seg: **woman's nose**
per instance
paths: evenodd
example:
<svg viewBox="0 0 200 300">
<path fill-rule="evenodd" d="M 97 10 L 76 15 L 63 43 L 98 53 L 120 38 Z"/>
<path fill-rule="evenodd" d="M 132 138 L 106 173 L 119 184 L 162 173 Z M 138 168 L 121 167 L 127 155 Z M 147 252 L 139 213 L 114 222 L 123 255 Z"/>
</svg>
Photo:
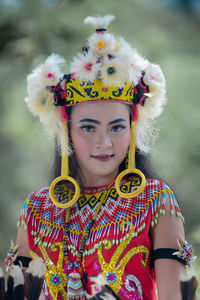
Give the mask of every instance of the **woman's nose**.
<svg viewBox="0 0 200 300">
<path fill-rule="evenodd" d="M 99 133 L 97 139 L 97 147 L 106 148 L 108 148 L 112 146 L 112 142 L 110 137 L 108 133 L 106 133 L 102 132 L 104 133 Z"/>
</svg>

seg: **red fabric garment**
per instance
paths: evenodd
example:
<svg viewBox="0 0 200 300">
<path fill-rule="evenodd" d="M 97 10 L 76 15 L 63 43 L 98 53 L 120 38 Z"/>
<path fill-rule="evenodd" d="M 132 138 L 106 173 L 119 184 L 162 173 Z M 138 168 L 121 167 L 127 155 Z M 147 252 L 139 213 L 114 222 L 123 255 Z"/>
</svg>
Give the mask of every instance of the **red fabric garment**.
<svg viewBox="0 0 200 300">
<path fill-rule="evenodd" d="M 109 190 L 106 198 L 96 219 L 85 247 L 83 257 L 79 271 L 82 276 L 84 287 L 87 292 L 91 293 L 95 278 L 101 273 L 105 279 L 107 284 L 123 299 L 131 299 L 156 300 L 156 284 L 154 274 L 154 269 L 150 269 L 151 253 L 151 249 L 150 228 L 157 223 L 159 214 L 162 214 L 165 209 L 166 199 L 166 194 L 170 196 L 171 208 L 180 216 L 180 211 L 173 193 L 162 181 L 152 180 L 147 180 L 146 186 L 143 192 L 138 196 L 132 199 L 124 199 L 117 195 L 114 184 Z M 26 225 L 30 249 L 34 258 L 38 256 L 42 257 L 47 266 L 46 280 L 50 294 L 56 299 L 67 299 L 66 292 L 67 277 L 63 272 L 65 265 L 63 261 L 63 233 L 66 214 L 66 210 L 56 207 L 52 202 L 49 196 L 49 188 L 44 188 L 30 195 L 24 203 L 20 219 L 21 224 Z M 106 192 L 107 187 L 98 187 L 94 188 L 84 188 L 79 199 L 72 207 L 70 213 L 69 226 L 70 228 L 67 241 L 70 260 L 73 263 L 76 259 L 77 254 L 84 231 L 87 229 L 88 223 L 94 215 L 100 200 Z M 67 198 L 69 189 L 66 185 L 61 185 L 56 192 L 59 200 L 63 201 Z M 122 182 L 122 189 L 128 192 L 136 188 L 134 179 L 131 178 Z M 52 280 L 56 273 L 63 283 L 55 285 Z M 52 299 L 50 295 L 47 299 Z"/>
</svg>

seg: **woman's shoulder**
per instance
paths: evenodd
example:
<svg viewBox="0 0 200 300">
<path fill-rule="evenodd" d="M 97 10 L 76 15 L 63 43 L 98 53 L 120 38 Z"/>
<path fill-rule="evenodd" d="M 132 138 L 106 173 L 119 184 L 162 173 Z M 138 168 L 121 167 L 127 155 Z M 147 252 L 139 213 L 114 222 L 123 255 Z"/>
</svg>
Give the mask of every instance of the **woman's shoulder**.
<svg viewBox="0 0 200 300">
<path fill-rule="evenodd" d="M 170 195 L 174 195 L 174 193 L 170 186 L 163 181 L 158 179 L 146 179 L 146 181 L 144 189 L 140 196 L 144 195 L 147 200 L 148 198 L 156 195 L 169 193 Z M 140 184 L 140 179 L 133 176 L 130 176 L 127 182 L 127 184 L 130 184 L 130 189 L 133 190 L 137 188 Z"/>
<path fill-rule="evenodd" d="M 56 206 L 52 201 L 49 194 L 49 187 L 44 187 L 30 194 L 26 199 L 23 204 L 20 215 L 20 220 L 24 220 L 27 224 L 31 219 L 38 220 L 45 224 L 51 223 L 58 224 L 58 223 L 62 225 L 64 224 L 64 216 L 65 210 Z M 55 191 L 55 194 L 58 200 L 62 203 L 66 199 L 68 192 L 69 188 L 65 187 L 58 186 Z"/>
<path fill-rule="evenodd" d="M 48 208 L 49 207 L 56 207 L 53 203 L 50 197 L 49 192 L 49 187 L 44 187 L 42 188 L 37 190 L 29 195 L 26 199 L 24 203 L 24 207 L 29 206 L 35 209 L 36 210 L 40 209 L 42 207 Z M 67 197 L 69 190 L 69 189 L 66 185 L 62 184 L 55 186 L 55 195 L 58 200 L 62 203 Z"/>
<path fill-rule="evenodd" d="M 21 211 L 17 226 L 23 225 L 24 229 L 28 234 L 29 242 L 34 249 L 35 245 L 39 243 L 49 247 L 53 247 L 53 243 L 55 239 L 59 236 L 60 232 L 63 230 L 65 222 L 65 209 L 62 209 L 56 206 L 52 201 L 49 194 L 49 187 L 44 187 L 30 194 L 24 202 Z"/>
<path fill-rule="evenodd" d="M 153 192 L 160 191 L 162 193 L 167 193 L 174 194 L 174 193 L 171 187 L 165 182 L 161 180 L 157 179 L 146 179 L 146 182 L 145 189 L 150 190 Z"/>
<path fill-rule="evenodd" d="M 168 210 L 170 211 L 170 215 L 174 215 L 178 217 L 184 221 L 184 219 L 180 210 L 180 208 L 174 192 L 172 188 L 162 180 L 149 179 L 146 181 L 145 192 L 145 193 L 149 195 L 149 198 L 151 203 L 152 221 L 151 223 L 152 227 L 157 224 L 159 216 L 161 215 L 165 215 Z"/>
<path fill-rule="evenodd" d="M 24 202 L 23 207 L 23 208 L 27 208 L 29 206 L 38 210 L 40 205 L 48 205 L 48 202 L 51 200 L 49 194 L 49 187 L 44 187 L 35 191 L 30 194 L 29 195 Z"/>
<path fill-rule="evenodd" d="M 157 223 L 158 219 L 160 215 L 164 215 L 170 206 L 170 211 L 171 215 L 175 215 L 182 218 L 182 216 L 177 200 L 173 191 L 170 186 L 163 181 L 158 179 L 147 179 L 145 186 L 143 190 L 139 195 L 132 199 L 132 204 L 134 207 L 134 211 L 137 211 L 139 213 L 147 213 L 147 210 L 152 216 L 152 226 Z M 128 190 L 132 192 L 138 188 L 140 181 L 133 177 L 129 177 L 128 184 L 130 184 L 130 188 Z"/>
</svg>

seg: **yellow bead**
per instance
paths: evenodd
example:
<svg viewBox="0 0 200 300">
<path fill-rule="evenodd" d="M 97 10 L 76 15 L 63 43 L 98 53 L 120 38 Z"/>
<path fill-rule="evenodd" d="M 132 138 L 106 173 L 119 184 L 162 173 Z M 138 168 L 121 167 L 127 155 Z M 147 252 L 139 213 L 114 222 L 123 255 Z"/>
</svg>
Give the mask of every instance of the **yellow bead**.
<svg viewBox="0 0 200 300">
<path fill-rule="evenodd" d="M 100 40 L 96 45 L 99 49 L 103 49 L 105 47 L 105 43 L 104 42 Z"/>
<path fill-rule="evenodd" d="M 115 51 L 118 52 L 120 48 L 121 47 L 117 44 L 115 48 Z"/>
</svg>

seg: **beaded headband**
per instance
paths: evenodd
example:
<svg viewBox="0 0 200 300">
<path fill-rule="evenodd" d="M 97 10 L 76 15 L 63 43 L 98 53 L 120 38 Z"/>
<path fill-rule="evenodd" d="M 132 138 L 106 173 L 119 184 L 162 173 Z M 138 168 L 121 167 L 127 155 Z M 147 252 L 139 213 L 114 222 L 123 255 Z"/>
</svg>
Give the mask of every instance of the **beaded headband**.
<svg viewBox="0 0 200 300">
<path fill-rule="evenodd" d="M 116 189 L 121 196 L 126 198 L 136 196 L 142 191 L 145 185 L 145 178 L 143 174 L 135 169 L 135 145 L 142 151 L 146 150 L 144 141 L 145 129 L 151 120 L 160 115 L 165 99 L 165 80 L 162 71 L 158 65 L 152 64 L 142 57 L 122 38 L 117 38 L 107 32 L 107 28 L 109 24 L 114 18 L 111 14 L 103 17 L 87 17 L 84 22 L 93 26 L 96 31 L 88 38 L 88 46 L 83 49 L 73 60 L 70 74 L 61 75 L 59 64 L 65 61 L 61 58 L 54 54 L 47 58 L 44 64 L 35 70 L 27 77 L 28 85 L 28 97 L 25 99 L 32 113 L 39 116 L 41 121 L 46 127 L 48 132 L 59 138 L 62 149 L 62 160 L 61 177 L 57 178 L 52 184 L 50 188 L 50 195 L 55 204 L 61 207 L 67 207 L 73 204 L 78 196 L 79 192 L 79 187 L 77 182 L 69 177 L 68 158 L 68 146 L 67 107 L 81 103 L 101 101 L 112 101 L 126 103 L 133 106 L 133 116 L 131 128 L 131 137 L 129 149 L 129 153 L 128 170 L 126 170 L 119 175 L 116 181 Z M 63 204 L 59 204 L 55 197 L 54 192 L 55 184 L 60 181 L 64 176 L 66 180 L 72 181 L 76 188 L 76 194 L 70 203 Z M 120 191 L 120 180 L 128 173 L 135 173 L 139 174 L 141 185 L 134 193 L 125 194 Z"/>
</svg>

